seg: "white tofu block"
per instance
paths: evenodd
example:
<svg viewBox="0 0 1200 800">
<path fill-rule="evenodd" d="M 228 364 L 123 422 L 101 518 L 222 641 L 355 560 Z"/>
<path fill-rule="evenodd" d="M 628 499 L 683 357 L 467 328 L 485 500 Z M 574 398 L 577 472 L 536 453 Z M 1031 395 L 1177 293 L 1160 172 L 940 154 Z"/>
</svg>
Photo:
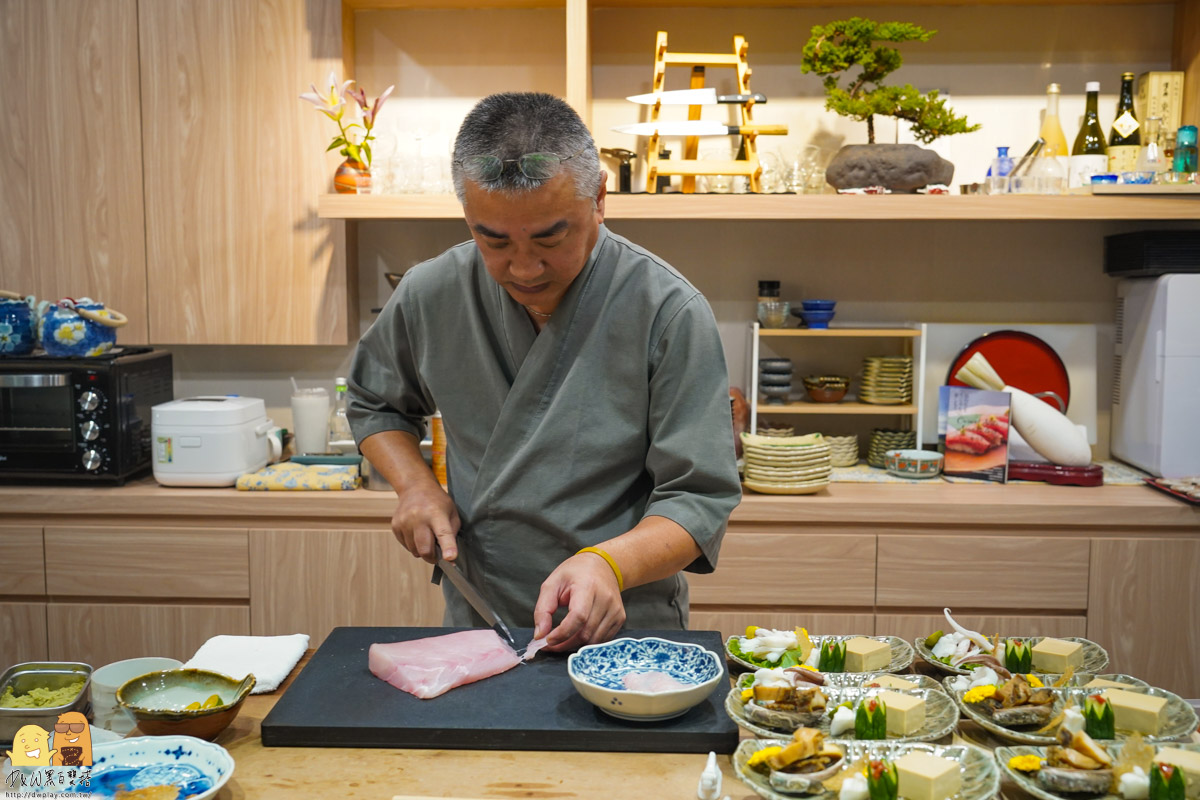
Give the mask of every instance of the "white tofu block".
<svg viewBox="0 0 1200 800">
<path fill-rule="evenodd" d="M 1045 638 L 1032 647 L 1031 652 L 1032 667 L 1035 672 L 1064 673 L 1068 667 L 1079 669 L 1083 662 L 1083 648 L 1080 643 L 1051 638 Z"/>
<path fill-rule="evenodd" d="M 960 766 L 957 761 L 935 756 L 922 752 L 910 752 L 895 760 L 898 778 L 898 795 L 906 800 L 944 800 L 960 791 L 962 783 Z"/>
<path fill-rule="evenodd" d="M 1166 708 L 1167 702 L 1166 698 L 1120 689 L 1106 689 L 1101 694 L 1110 702 L 1114 715 L 1115 729 L 1152 735 L 1158 734 L 1166 722 L 1167 714 Z"/>
<path fill-rule="evenodd" d="M 1200 752 L 1175 748 L 1163 747 L 1154 757 L 1153 762 L 1172 764 L 1183 770 L 1187 796 L 1191 798 L 1200 797 Z"/>
<path fill-rule="evenodd" d="M 884 669 L 891 664 L 891 648 L 887 642 L 863 637 L 856 637 L 846 641 L 845 672 L 864 672 Z"/>
<path fill-rule="evenodd" d="M 1085 683 L 1083 688 L 1114 688 L 1125 689 L 1129 688 L 1129 684 L 1125 684 L 1104 679 L 1096 678 L 1086 684 Z"/>
<path fill-rule="evenodd" d="M 879 694 L 878 698 L 886 705 L 886 728 L 888 733 L 898 736 L 905 736 L 913 733 L 925 725 L 925 700 L 919 696 L 886 691 Z"/>
<path fill-rule="evenodd" d="M 920 688 L 918 684 L 890 674 L 884 674 L 867 680 L 863 682 L 862 687 L 877 685 L 884 688 L 907 690 Z"/>
</svg>

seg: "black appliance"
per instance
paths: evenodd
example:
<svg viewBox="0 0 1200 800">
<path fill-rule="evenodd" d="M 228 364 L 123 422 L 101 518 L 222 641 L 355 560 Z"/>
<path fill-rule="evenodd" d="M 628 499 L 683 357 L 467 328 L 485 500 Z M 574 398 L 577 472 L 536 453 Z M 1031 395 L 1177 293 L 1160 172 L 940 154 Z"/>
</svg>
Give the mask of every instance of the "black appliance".
<svg viewBox="0 0 1200 800">
<path fill-rule="evenodd" d="M 1159 230 L 1135 232 L 1106 236 L 1104 244 L 1104 273 L 1116 277 L 1153 277 L 1169 273 L 1200 272 L 1200 230 Z"/>
<path fill-rule="evenodd" d="M 63 358 L 39 355 L 0 358 L 0 483 L 59 482 L 122 484 L 129 478 L 151 468 L 151 407 L 173 399 L 173 367 L 171 353 L 146 347 L 122 347 L 96 357 Z"/>
</svg>

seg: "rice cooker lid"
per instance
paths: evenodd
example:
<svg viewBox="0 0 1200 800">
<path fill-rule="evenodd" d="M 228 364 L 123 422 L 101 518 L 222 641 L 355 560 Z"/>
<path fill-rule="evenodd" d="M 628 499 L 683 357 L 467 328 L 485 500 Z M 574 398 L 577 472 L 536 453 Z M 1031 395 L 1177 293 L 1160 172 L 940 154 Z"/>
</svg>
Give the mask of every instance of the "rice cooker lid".
<svg viewBox="0 0 1200 800">
<path fill-rule="evenodd" d="M 199 396 L 174 400 L 154 407 L 152 413 L 152 424 L 156 426 L 167 425 L 234 425 L 256 421 L 262 421 L 266 416 L 264 399 L 231 395 L 226 396 Z"/>
</svg>

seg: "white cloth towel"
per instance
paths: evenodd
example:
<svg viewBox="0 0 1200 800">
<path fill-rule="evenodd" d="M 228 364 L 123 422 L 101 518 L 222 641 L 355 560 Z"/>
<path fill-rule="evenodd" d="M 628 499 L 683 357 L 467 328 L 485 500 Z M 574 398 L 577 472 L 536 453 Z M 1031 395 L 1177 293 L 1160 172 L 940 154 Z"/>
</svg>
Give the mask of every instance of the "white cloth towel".
<svg viewBox="0 0 1200 800">
<path fill-rule="evenodd" d="M 251 693 L 256 694 L 274 691 L 290 673 L 308 648 L 309 636 L 304 634 L 278 636 L 252 636 L 220 635 L 209 638 L 183 667 L 213 670 L 240 680 L 250 673 L 255 674 L 256 684 Z"/>
</svg>

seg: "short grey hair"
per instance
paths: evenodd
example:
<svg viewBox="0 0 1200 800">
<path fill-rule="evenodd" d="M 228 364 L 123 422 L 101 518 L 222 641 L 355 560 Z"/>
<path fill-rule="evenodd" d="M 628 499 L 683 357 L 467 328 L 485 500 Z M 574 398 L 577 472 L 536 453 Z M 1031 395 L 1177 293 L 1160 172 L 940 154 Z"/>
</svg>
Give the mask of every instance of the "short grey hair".
<svg viewBox="0 0 1200 800">
<path fill-rule="evenodd" d="M 505 92 L 484 97 L 466 116 L 457 135 L 453 152 L 452 175 L 455 192 L 460 202 L 464 201 L 464 185 L 469 180 L 461 165 L 465 158 L 493 155 L 505 160 L 518 158 L 526 153 L 551 152 L 564 156 L 579 154 L 563 162 L 562 167 L 572 178 L 579 199 L 595 199 L 599 191 L 602 177 L 598 153 L 590 131 L 573 108 L 563 100 L 550 94 L 533 92 Z M 547 180 L 531 179 L 515 168 L 507 168 L 496 180 L 477 183 L 485 190 L 512 193 L 522 193 L 538 189 Z"/>
</svg>

